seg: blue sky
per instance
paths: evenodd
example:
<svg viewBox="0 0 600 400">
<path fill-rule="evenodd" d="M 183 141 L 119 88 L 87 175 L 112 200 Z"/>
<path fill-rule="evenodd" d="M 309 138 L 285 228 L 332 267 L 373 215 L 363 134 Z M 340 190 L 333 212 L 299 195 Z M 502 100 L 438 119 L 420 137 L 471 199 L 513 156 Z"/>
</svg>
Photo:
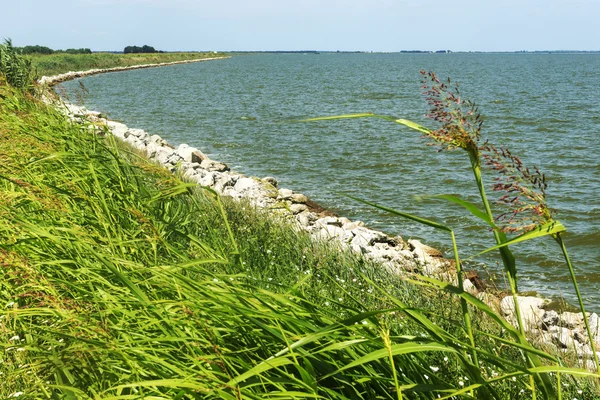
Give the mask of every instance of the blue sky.
<svg viewBox="0 0 600 400">
<path fill-rule="evenodd" d="M 600 50 L 600 0 L 331 0 L 21 0 L 3 3 L 0 38 L 11 38 L 16 46 L 38 44 L 57 49 L 88 47 L 94 50 L 121 50 L 128 45 L 149 45 L 162 50 L 325 50 L 398 51 L 404 49 L 480 51 L 557 50 L 561 49 Z"/>
</svg>

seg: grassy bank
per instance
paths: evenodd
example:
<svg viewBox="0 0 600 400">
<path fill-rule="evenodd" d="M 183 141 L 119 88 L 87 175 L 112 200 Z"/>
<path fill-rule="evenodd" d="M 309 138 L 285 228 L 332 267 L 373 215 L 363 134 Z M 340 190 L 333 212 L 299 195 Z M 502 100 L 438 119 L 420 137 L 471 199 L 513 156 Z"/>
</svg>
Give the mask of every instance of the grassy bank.
<svg viewBox="0 0 600 400">
<path fill-rule="evenodd" d="M 164 63 L 188 60 L 197 60 L 216 57 L 222 57 L 226 54 L 209 52 L 201 53 L 191 52 L 189 53 L 162 53 L 140 54 L 120 54 L 104 53 L 82 54 L 67 54 L 35 55 L 27 56 L 31 61 L 33 67 L 38 77 L 55 75 L 71 71 L 80 71 L 92 69 L 99 69 L 129 66 L 147 64 Z"/>
<path fill-rule="evenodd" d="M 480 302 L 455 288 L 432 280 L 405 280 L 339 248 L 318 244 L 286 223 L 252 207 L 222 198 L 205 189 L 188 184 L 87 123 L 74 123 L 24 92 L 11 87 L 0 77 L 0 344 L 3 350 L 0 366 L 0 398 L 104 399 L 287 398 L 423 399 L 468 397 L 505 399 L 552 398 L 595 398 L 595 381 L 585 379 L 586 371 L 564 369 L 565 359 L 518 341 L 518 332 Z M 474 348 L 464 327 L 459 296 L 469 301 L 473 316 Z M 537 370 L 527 365 L 524 355 L 534 353 L 542 359 L 545 365 Z M 544 373 L 552 383 L 545 390 L 532 378 Z M 471 359 L 475 350 L 480 361 Z"/>
</svg>

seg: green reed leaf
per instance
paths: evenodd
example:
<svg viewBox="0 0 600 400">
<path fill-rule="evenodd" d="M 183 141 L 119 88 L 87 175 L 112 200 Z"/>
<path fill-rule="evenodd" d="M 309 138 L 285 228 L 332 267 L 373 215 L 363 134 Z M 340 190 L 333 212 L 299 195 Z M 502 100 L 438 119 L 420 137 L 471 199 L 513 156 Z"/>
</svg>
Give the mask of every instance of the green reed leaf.
<svg viewBox="0 0 600 400">
<path fill-rule="evenodd" d="M 399 211 L 371 202 L 352 196 L 353 195 L 343 194 L 352 199 L 360 202 L 364 204 L 369 205 L 378 209 L 389 212 L 395 215 L 401 216 L 408 219 L 430 226 L 437 229 L 443 230 L 448 232 L 452 232 L 452 229 L 442 224 L 420 217 L 407 213 Z"/>
<path fill-rule="evenodd" d="M 482 254 L 514 244 L 528 240 L 530 240 L 545 236 L 552 235 L 567 231 L 563 224 L 558 221 L 552 220 L 542 225 L 537 227 L 532 230 L 512 239 L 498 245 L 489 248 L 481 252 L 467 258 L 467 260 L 474 258 Z"/>
</svg>

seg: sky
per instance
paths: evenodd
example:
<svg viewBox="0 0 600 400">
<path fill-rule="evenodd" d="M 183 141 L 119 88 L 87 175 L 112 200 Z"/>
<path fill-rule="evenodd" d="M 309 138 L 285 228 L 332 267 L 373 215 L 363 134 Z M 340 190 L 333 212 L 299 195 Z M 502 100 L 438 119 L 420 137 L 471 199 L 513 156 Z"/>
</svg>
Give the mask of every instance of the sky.
<svg viewBox="0 0 600 400">
<path fill-rule="evenodd" d="M 41 45 L 56 49 L 89 47 L 94 51 L 121 51 L 128 45 L 148 45 L 164 51 L 190 50 L 235 51 L 250 51 L 297 50 L 393 52 L 403 50 L 501 51 L 542 50 L 600 50 L 600 0 L 78 0 L 20 0 L 7 2 L 1 8 L 0 39 L 11 38 L 15 46 Z"/>
</svg>

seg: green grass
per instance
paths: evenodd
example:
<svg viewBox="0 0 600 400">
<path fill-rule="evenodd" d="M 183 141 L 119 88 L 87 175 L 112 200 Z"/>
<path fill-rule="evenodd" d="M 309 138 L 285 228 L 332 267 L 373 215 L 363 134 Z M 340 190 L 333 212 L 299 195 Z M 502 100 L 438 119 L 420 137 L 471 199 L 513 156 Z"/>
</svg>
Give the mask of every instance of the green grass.
<svg viewBox="0 0 600 400">
<path fill-rule="evenodd" d="M 82 54 L 59 54 L 43 55 L 39 54 L 26 56 L 31 62 L 37 77 L 55 75 L 72 71 L 80 71 L 92 69 L 101 69 L 117 67 L 122 67 L 145 64 L 165 63 L 178 61 L 203 59 L 217 57 L 224 57 L 224 53 L 196 52 L 189 53 L 162 53 L 140 54 L 122 54 L 104 53 Z"/>
<path fill-rule="evenodd" d="M 515 330 L 477 300 L 452 286 L 415 276 L 410 281 L 391 274 L 357 256 L 331 246 L 319 245 L 281 219 L 185 182 L 89 125 L 70 123 L 63 115 L 0 80 L 0 347 L 0 398 L 51 399 L 196 399 L 330 398 L 335 399 L 431 399 L 445 396 L 508 399 L 531 399 L 530 375 L 547 372 L 555 392 L 566 398 L 595 398 L 595 382 L 586 371 L 564 368 L 556 355 L 538 352 L 527 344 L 515 344 Z M 460 298 L 469 304 L 476 349 L 472 349 L 468 332 L 464 329 Z M 544 362 L 544 370 L 529 369 L 523 354 L 536 353 Z M 476 367 L 468 354 L 476 350 L 481 368 Z"/>
</svg>

